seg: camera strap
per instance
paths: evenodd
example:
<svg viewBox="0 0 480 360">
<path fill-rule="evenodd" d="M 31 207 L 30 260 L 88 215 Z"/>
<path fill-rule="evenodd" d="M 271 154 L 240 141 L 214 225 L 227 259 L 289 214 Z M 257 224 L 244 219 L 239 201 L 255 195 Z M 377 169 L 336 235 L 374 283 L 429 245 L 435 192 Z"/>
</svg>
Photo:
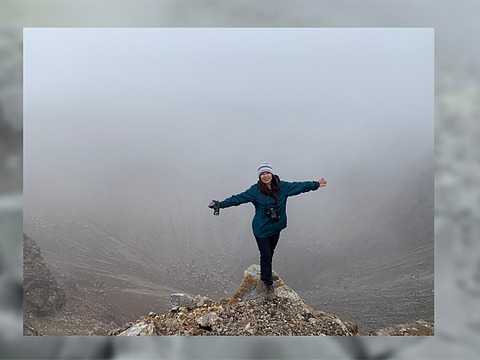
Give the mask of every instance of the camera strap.
<svg viewBox="0 0 480 360">
<path fill-rule="evenodd" d="M 262 195 L 262 196 L 265 209 L 266 215 L 270 214 L 269 213 L 269 211 L 266 205 L 266 196 L 263 192 Z M 273 217 L 272 220 L 276 223 L 280 218 L 280 214 L 278 213 L 276 207 L 277 203 L 275 200 L 275 208 L 276 220 L 273 220 Z"/>
<path fill-rule="evenodd" d="M 263 192 L 262 194 L 263 202 L 266 208 L 266 196 Z M 275 206 L 277 205 L 277 203 L 274 198 Z"/>
</svg>

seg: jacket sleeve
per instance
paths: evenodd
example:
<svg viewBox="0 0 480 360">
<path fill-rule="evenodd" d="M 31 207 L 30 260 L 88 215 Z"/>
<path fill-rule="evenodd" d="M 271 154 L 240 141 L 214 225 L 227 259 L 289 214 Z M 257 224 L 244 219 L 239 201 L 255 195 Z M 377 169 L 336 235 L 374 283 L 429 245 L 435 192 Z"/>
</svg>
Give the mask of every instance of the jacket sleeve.
<svg viewBox="0 0 480 360">
<path fill-rule="evenodd" d="M 244 203 L 253 202 L 253 198 L 251 188 L 239 194 L 235 195 L 232 196 L 220 202 L 220 207 L 223 208 L 240 205 Z"/>
<path fill-rule="evenodd" d="M 318 181 L 307 181 L 303 182 L 285 182 L 286 194 L 286 196 L 292 196 L 318 189 L 319 185 Z"/>
</svg>

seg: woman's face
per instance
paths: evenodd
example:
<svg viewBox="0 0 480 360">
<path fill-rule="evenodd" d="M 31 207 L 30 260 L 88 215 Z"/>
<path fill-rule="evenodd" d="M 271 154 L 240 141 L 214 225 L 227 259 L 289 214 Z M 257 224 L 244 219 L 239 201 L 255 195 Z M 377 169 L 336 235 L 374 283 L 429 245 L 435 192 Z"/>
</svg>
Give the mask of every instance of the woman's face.
<svg viewBox="0 0 480 360">
<path fill-rule="evenodd" d="M 271 185 L 272 178 L 272 174 L 268 172 L 262 172 L 260 175 L 260 180 L 268 186 Z"/>
</svg>

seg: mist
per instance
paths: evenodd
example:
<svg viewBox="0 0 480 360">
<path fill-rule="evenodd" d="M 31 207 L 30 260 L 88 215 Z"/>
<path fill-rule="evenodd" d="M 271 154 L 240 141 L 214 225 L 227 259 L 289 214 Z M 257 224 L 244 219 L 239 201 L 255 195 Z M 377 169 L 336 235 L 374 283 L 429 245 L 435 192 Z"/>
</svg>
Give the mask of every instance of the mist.
<svg viewBox="0 0 480 360">
<path fill-rule="evenodd" d="M 195 261 L 205 268 L 220 266 L 211 258 L 220 260 L 234 283 L 243 277 L 243 268 L 259 260 L 251 228 L 252 204 L 221 210 L 218 218 L 206 207 L 212 199 L 221 200 L 245 190 L 257 181 L 257 166 L 267 160 L 283 181 L 328 180 L 328 187 L 288 199 L 288 226 L 282 233 L 276 257 L 279 269 L 285 269 L 285 279 L 297 279 L 300 290 L 307 290 L 315 284 L 301 283 L 293 273 L 308 271 L 309 264 L 301 262 L 307 251 L 320 254 L 325 248 L 348 242 L 352 248 L 369 250 L 373 244 L 410 245 L 413 239 L 404 232 L 409 219 L 397 215 L 415 209 L 424 216 L 416 219 L 426 231 L 418 235 L 433 243 L 433 30 L 428 28 L 394 29 L 261 28 L 51 29 L 24 29 L 24 231 L 35 236 L 53 262 L 53 254 L 71 254 L 70 267 L 88 258 L 111 262 L 124 258 L 126 268 Z M 97 244 L 108 245 L 114 239 L 109 253 L 98 253 Z"/>
</svg>

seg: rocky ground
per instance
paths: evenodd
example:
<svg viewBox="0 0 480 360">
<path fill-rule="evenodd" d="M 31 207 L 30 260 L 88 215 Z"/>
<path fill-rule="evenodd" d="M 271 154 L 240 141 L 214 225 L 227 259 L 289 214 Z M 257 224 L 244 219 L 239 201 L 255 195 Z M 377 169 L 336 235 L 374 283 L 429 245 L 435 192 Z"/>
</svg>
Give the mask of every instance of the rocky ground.
<svg viewBox="0 0 480 360">
<path fill-rule="evenodd" d="M 196 289 L 215 299 L 220 299 L 219 289 L 224 285 L 232 287 L 229 280 L 211 272 L 206 271 L 200 272 L 193 264 L 183 268 L 181 264 L 165 265 L 160 264 L 154 269 L 145 270 L 112 268 L 111 263 L 104 267 L 94 260 L 81 266 L 72 266 L 67 257 L 57 256 L 58 261 L 45 263 L 44 255 L 33 239 L 24 235 L 24 301 L 23 305 L 24 335 L 45 335 L 49 336 L 68 335 L 106 335 L 111 329 L 133 321 L 150 312 L 167 313 L 171 308 L 169 295 L 181 291 L 176 286 L 192 295 Z M 54 303 L 42 305 L 41 299 L 47 299 L 49 292 L 53 294 Z M 33 291 L 29 292 L 30 283 L 40 285 Z M 36 300 L 31 296 L 34 292 L 38 295 Z M 39 311 L 39 306 L 45 308 Z"/>
<path fill-rule="evenodd" d="M 93 260 L 82 265 L 71 266 L 67 258 L 55 254 L 56 262 L 48 261 L 48 270 L 66 295 L 65 304 L 46 315 L 41 315 L 27 300 L 24 304 L 25 334 L 60 335 L 104 335 L 124 324 L 135 323 L 147 313 L 168 314 L 171 309 L 170 294 L 181 292 L 193 296 L 199 293 L 222 306 L 221 299 L 234 294 L 239 282 L 216 270 L 222 268 L 216 264 L 206 267 L 189 264 L 160 264 L 154 269 L 123 269 L 120 263 L 113 269 L 111 262 L 102 268 L 102 262 Z M 406 253 L 409 260 L 399 259 L 399 267 L 391 262 L 385 263 L 379 260 L 367 266 L 377 270 L 366 273 L 364 263 L 362 269 L 356 269 L 354 265 L 343 262 L 341 258 L 332 258 L 333 262 L 343 265 L 330 272 L 319 271 L 318 287 L 303 289 L 297 279 L 291 275 L 296 269 L 279 266 L 289 283 L 293 284 L 301 299 L 313 307 L 359 324 L 359 331 L 372 335 L 383 329 L 389 334 L 397 324 L 408 324 L 399 328 L 411 328 L 416 319 L 423 319 L 429 323 L 433 323 L 433 274 L 427 269 L 431 266 L 421 264 L 422 254 L 417 251 L 415 256 Z M 297 255 L 312 264 L 324 262 L 316 258 L 308 259 L 304 253 Z M 251 327 L 260 323 L 249 319 Z M 278 305 L 282 304 L 270 303 L 260 307 Z M 312 273 L 318 271 L 312 266 Z M 256 331 L 264 331 L 260 326 Z M 47 258 L 51 259 L 50 255 L 47 250 Z M 400 272 L 408 275 L 398 276 Z M 36 272 L 43 274 L 45 270 Z M 289 251 L 290 259 L 293 252 Z M 286 318 L 287 322 L 294 319 Z M 281 258 L 276 262 L 281 264 Z"/>
<path fill-rule="evenodd" d="M 215 302 L 206 297 L 198 296 L 192 298 L 183 294 L 172 294 L 172 304 L 176 306 L 166 314 L 159 316 L 151 312 L 147 318 L 142 318 L 110 333 L 112 335 L 128 336 L 133 335 L 150 335 L 243 336 L 253 335 L 258 336 L 299 336 L 354 335 L 358 334 L 358 326 L 352 322 L 341 320 L 336 316 L 319 311 L 309 306 L 274 272 L 274 279 L 275 299 L 266 299 L 266 288 L 260 278 L 260 266 L 255 264 L 250 266 L 245 270 L 244 279 L 232 297 Z"/>
<path fill-rule="evenodd" d="M 109 329 L 122 323 L 123 319 L 117 316 L 107 301 L 106 296 L 108 285 L 104 282 L 76 276 L 72 274 L 67 275 L 54 270 L 51 266 L 47 266 L 35 241 L 28 236 L 24 234 L 24 286 L 23 307 L 24 335 L 105 335 Z"/>
<path fill-rule="evenodd" d="M 104 306 L 93 302 L 87 302 L 74 298 L 69 298 L 64 307 L 53 314 L 46 316 L 40 316 L 33 311 L 28 306 L 24 306 L 24 335 L 40 335 L 51 336 L 74 335 L 106 335 L 109 328 L 118 326 L 121 322 L 114 313 Z"/>
<path fill-rule="evenodd" d="M 111 331 L 109 335 L 126 336 L 167 336 L 171 335 L 184 336 L 350 336 L 367 335 L 390 336 L 429 336 L 434 335 L 434 324 L 421 320 L 411 324 L 406 324 L 379 330 L 373 333 L 365 334 L 360 331 L 357 324 L 311 307 L 279 278 L 274 282 L 274 286 L 276 295 L 274 299 L 268 300 L 265 295 L 265 287 L 260 279 L 259 265 L 252 265 L 245 272 L 244 280 L 232 298 L 225 299 L 215 302 L 208 298 L 199 296 L 193 298 L 183 294 L 172 294 L 172 305 L 177 305 L 166 314 L 159 315 L 151 311 L 148 317 L 142 317 L 136 321 Z"/>
<path fill-rule="evenodd" d="M 361 335 L 356 324 L 348 322 L 342 322 L 338 317 L 313 309 L 309 311 L 304 308 L 296 301 L 281 297 L 277 297 L 271 301 L 264 298 L 246 301 L 229 306 L 230 298 L 215 302 L 207 299 L 200 302 L 190 309 L 185 306 L 179 307 L 167 314 L 159 315 L 153 313 L 121 328 L 111 331 L 111 335 L 149 335 L 216 336 L 321 336 L 334 335 L 338 336 L 353 335 Z"/>
</svg>

